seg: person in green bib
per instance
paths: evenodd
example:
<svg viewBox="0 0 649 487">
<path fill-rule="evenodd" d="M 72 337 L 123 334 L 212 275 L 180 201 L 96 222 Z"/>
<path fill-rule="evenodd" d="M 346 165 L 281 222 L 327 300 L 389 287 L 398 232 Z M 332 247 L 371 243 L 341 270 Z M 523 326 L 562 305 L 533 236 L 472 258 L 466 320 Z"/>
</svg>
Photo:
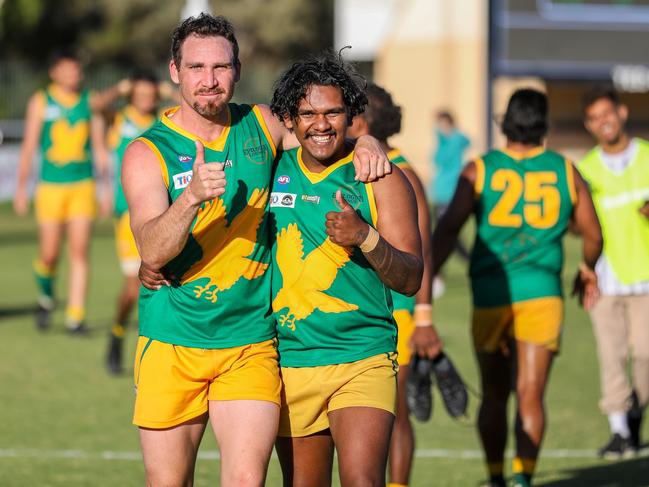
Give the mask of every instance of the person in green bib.
<svg viewBox="0 0 649 487">
<path fill-rule="evenodd" d="M 353 138 L 366 134 L 371 134 L 379 140 L 391 161 L 398 167 L 408 179 L 417 201 L 419 231 L 421 236 L 424 268 L 421 287 L 416 296 L 408 296 L 392 291 L 393 314 L 398 327 L 398 340 L 397 345 L 399 370 L 398 375 L 398 396 L 395 421 L 392 433 L 390 452 L 389 487 L 408 486 L 415 445 L 415 441 L 406 394 L 406 385 L 410 370 L 409 366 L 413 352 L 425 358 L 433 358 L 441 351 L 442 343 L 432 322 L 432 257 L 430 245 L 431 227 L 428 205 L 423 185 L 416 173 L 400 150 L 389 145 L 388 138 L 400 132 L 401 128 L 401 107 L 394 104 L 392 97 L 385 89 L 371 82 L 365 89 L 368 100 L 367 108 L 363 113 L 356 116 L 348 132 Z M 424 408 L 430 407 L 431 396 L 430 381 L 423 392 L 427 396 L 423 403 Z"/>
<path fill-rule="evenodd" d="M 137 391 L 133 421 L 138 427 L 148 485 L 192 485 L 198 448 L 209 419 L 219 446 L 221 485 L 263 486 L 278 424 L 281 385 L 277 359 L 275 322 L 270 309 L 271 283 L 269 225 L 270 183 L 276 152 L 296 145 L 295 137 L 271 113 L 268 106 L 230 103 L 241 72 L 238 45 L 232 24 L 225 17 L 203 14 L 185 20 L 172 32 L 170 75 L 180 92 L 180 106 L 165 111 L 160 120 L 127 147 L 122 164 L 122 183 L 130 212 L 131 226 L 142 261 L 143 282 L 153 273 L 154 279 L 139 295 L 139 337 L 135 356 L 134 379 Z M 390 170 L 387 159 L 373 137 L 358 142 L 352 177 L 373 178 Z M 166 277 L 165 286 L 157 282 L 157 275 Z"/>
<path fill-rule="evenodd" d="M 416 200 L 406 176 L 396 167 L 391 174 L 371 184 L 354 180 L 353 147 L 346 142 L 347 130 L 354 116 L 364 111 L 368 99 L 357 81 L 357 76 L 340 58 L 329 55 L 295 63 L 278 79 L 270 106 L 273 113 L 294 133 L 301 146 L 281 153 L 275 171 L 270 202 L 272 230 L 272 306 L 277 324 L 278 347 L 283 387 L 277 447 L 285 485 L 330 485 L 334 448 L 337 453 L 341 485 L 383 485 L 396 403 L 396 364 L 397 330 L 393 317 L 392 290 L 411 296 L 420 288 L 423 269 Z"/>
<path fill-rule="evenodd" d="M 28 101 L 23 141 L 18 168 L 17 186 L 14 196 L 14 209 L 18 215 L 26 215 L 29 208 L 29 196 L 27 188 L 35 152 L 40 148 L 40 172 L 35 194 L 35 210 L 39 236 L 39 253 L 34 262 L 34 272 L 39 293 L 36 323 L 40 331 L 50 327 L 50 317 L 55 305 L 54 279 L 64 237 L 67 235 L 70 262 L 68 296 L 65 323 L 71 333 L 84 333 L 85 304 L 89 272 L 88 255 L 92 224 L 96 211 L 95 180 L 93 174 L 93 158 L 98 180 L 103 184 L 102 213 L 109 213 L 110 187 L 106 172 L 107 160 L 104 148 L 101 120 L 98 114 L 127 89 L 127 84 L 122 82 L 99 93 L 92 93 L 82 89 L 83 73 L 81 63 L 72 51 L 64 50 L 54 56 L 49 69 L 51 83 L 46 89 L 37 91 Z"/>
<path fill-rule="evenodd" d="M 115 237 L 117 253 L 124 280 L 118 300 L 115 321 L 111 328 L 106 359 L 106 364 L 109 372 L 115 374 L 122 373 L 122 350 L 126 323 L 137 300 L 140 284 L 138 277 L 140 260 L 135 241 L 131 231 L 128 207 L 121 183 L 122 161 L 126 148 L 131 141 L 151 127 L 156 119 L 156 113 L 159 96 L 157 78 L 152 74 L 143 71 L 135 73 L 131 78 L 131 86 L 128 103 L 116 113 L 107 134 L 108 147 L 113 151 L 114 167 L 114 201 Z"/>
<path fill-rule="evenodd" d="M 598 143 L 579 163 L 579 169 L 590 188 L 603 232 L 604 248 L 596 268 L 601 297 L 590 313 L 597 345 L 600 369 L 601 393 L 600 408 L 608 417 L 612 438 L 598 451 L 602 457 L 619 457 L 635 453 L 641 445 L 640 431 L 643 413 L 649 400 L 649 141 L 628 136 L 625 126 L 629 112 L 615 91 L 607 87 L 595 87 L 584 94 L 584 125 Z M 629 368 L 632 372 L 632 380 L 626 375 Z"/>
<path fill-rule="evenodd" d="M 597 297 L 597 281 L 593 270 L 602 249 L 601 231 L 587 186 L 571 162 L 559 154 L 544 148 L 543 141 L 548 129 L 548 104 L 545 94 L 531 89 L 520 89 L 511 96 L 502 124 L 502 131 L 507 140 L 505 149 L 491 151 L 465 166 L 449 209 L 439 222 L 433 235 L 434 273 L 440 269 L 451 253 L 461 228 L 472 213 L 476 218 L 476 235 L 469 267 L 473 302 L 472 335 L 481 376 L 482 399 L 478 417 L 478 428 L 485 454 L 489 476 L 489 485 L 505 486 L 503 463 L 507 436 L 507 403 L 511 390 L 516 392 L 515 453 L 513 462 L 514 486 L 530 486 L 545 430 L 544 394 L 553 360 L 559 349 L 563 315 L 563 293 L 561 276 L 563 263 L 562 239 L 571 221 L 581 233 L 583 241 L 583 262 L 576 280 L 576 289 L 585 308 L 591 308 Z"/>
</svg>

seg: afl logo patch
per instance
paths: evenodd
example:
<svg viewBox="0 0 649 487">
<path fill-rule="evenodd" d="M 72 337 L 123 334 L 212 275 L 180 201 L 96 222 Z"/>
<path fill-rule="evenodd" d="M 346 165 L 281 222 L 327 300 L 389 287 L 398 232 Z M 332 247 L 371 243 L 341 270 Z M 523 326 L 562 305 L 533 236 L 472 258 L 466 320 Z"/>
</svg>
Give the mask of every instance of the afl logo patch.
<svg viewBox="0 0 649 487">
<path fill-rule="evenodd" d="M 290 180 L 290 176 L 286 175 L 282 175 L 277 178 L 277 183 L 281 185 L 284 185 L 290 183 L 291 179 Z"/>
</svg>

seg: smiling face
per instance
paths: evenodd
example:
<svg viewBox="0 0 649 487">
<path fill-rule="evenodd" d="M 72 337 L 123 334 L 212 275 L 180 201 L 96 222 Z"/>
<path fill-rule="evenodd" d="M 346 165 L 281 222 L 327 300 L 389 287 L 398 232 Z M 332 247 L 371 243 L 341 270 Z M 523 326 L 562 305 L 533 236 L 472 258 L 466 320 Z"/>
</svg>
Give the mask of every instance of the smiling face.
<svg viewBox="0 0 649 487">
<path fill-rule="evenodd" d="M 293 130 L 303 150 L 302 155 L 305 162 L 318 163 L 325 166 L 333 163 L 345 156 L 345 139 L 348 126 L 347 113 L 340 88 L 333 86 L 312 85 L 308 89 L 304 98 L 300 100 L 297 117 L 291 120 L 285 120 L 286 127 Z"/>
<path fill-rule="evenodd" d="M 240 65 L 234 57 L 232 45 L 226 38 L 220 36 L 202 37 L 191 35 L 184 40 L 181 49 L 181 57 L 180 66 L 176 66 L 174 61 L 170 61 L 170 72 L 172 80 L 179 85 L 182 99 L 202 116 L 209 118 L 214 117 L 221 113 L 233 96 L 235 83 L 239 80 Z"/>
<path fill-rule="evenodd" d="M 620 140 L 627 117 L 628 113 L 626 106 L 622 105 L 617 105 L 612 101 L 607 98 L 600 98 L 585 109 L 585 119 L 584 123 L 586 128 L 597 140 L 601 145 L 614 145 Z"/>
</svg>

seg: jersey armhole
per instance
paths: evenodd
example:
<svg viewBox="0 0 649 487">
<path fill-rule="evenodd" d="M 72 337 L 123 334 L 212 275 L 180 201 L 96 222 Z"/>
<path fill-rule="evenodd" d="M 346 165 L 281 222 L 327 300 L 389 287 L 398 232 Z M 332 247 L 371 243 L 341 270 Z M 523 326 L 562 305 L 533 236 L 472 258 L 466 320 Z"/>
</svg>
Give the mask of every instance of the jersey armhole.
<svg viewBox="0 0 649 487">
<path fill-rule="evenodd" d="M 572 161 L 566 158 L 564 159 L 565 163 L 566 177 L 568 189 L 570 196 L 571 201 L 574 206 L 577 201 L 577 195 L 575 183 L 574 178 L 574 172 L 573 165 Z"/>
<path fill-rule="evenodd" d="M 378 215 L 376 203 L 375 196 L 372 185 L 372 183 L 364 183 L 368 199 L 368 203 L 372 222 L 372 226 L 376 228 L 378 219 Z"/>
<path fill-rule="evenodd" d="M 269 145 L 270 145 L 274 160 L 276 156 L 277 149 L 274 143 L 262 113 L 261 112 L 258 105 L 254 105 L 252 109 L 255 116 L 266 138 Z"/>
<path fill-rule="evenodd" d="M 481 196 L 484 189 L 485 177 L 485 167 L 484 162 L 482 158 L 477 158 L 474 162 L 476 169 L 476 177 L 474 185 L 474 192 L 476 200 Z"/>
<path fill-rule="evenodd" d="M 153 152 L 156 156 L 158 160 L 161 170 L 162 177 L 167 190 L 169 189 L 169 179 L 167 167 L 164 158 L 158 149 L 152 141 L 144 137 L 139 137 L 134 140 L 136 141 L 140 141 L 146 144 Z"/>
</svg>

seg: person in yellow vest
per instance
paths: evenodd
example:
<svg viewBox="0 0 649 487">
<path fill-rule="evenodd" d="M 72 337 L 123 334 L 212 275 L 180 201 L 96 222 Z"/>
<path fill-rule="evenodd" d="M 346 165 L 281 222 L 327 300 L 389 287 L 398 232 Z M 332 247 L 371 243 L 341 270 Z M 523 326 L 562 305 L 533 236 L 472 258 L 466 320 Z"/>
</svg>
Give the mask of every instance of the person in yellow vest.
<svg viewBox="0 0 649 487">
<path fill-rule="evenodd" d="M 599 451 L 602 457 L 619 457 L 634 453 L 640 446 L 640 430 L 643 412 L 649 400 L 649 141 L 631 137 L 624 130 L 629 111 L 614 90 L 606 87 L 595 87 L 584 95 L 584 125 L 598 143 L 579 163 L 579 170 L 589 185 L 602 228 L 604 247 L 596 268 L 601 297 L 591 312 L 599 359 L 601 387 L 600 409 L 608 416 L 612 437 Z M 627 378 L 628 360 L 631 360 L 632 381 Z"/>
<path fill-rule="evenodd" d="M 137 275 L 140 264 L 140 259 L 134 238 L 131 231 L 128 207 L 121 183 L 122 161 L 126 148 L 130 142 L 151 127 L 156 120 L 156 113 L 159 96 L 158 81 L 153 74 L 141 71 L 131 77 L 132 84 L 128 104 L 116 113 L 107 135 L 108 145 L 113 154 L 114 161 L 114 212 L 117 255 L 124 278 L 121 292 L 118 298 L 115 322 L 111 328 L 106 363 L 109 372 L 115 374 L 122 373 L 122 359 L 123 339 L 126 323 L 137 300 L 140 283 Z"/>
<path fill-rule="evenodd" d="M 400 487 L 408 485 L 412 464 L 415 442 L 406 395 L 406 386 L 412 352 L 431 359 L 441 351 L 442 345 L 432 321 L 432 256 L 430 244 L 431 230 L 428 206 L 423 185 L 415 172 L 399 149 L 393 147 L 388 144 L 388 138 L 398 133 L 401 128 L 401 108 L 393 103 L 392 96 L 385 89 L 370 82 L 365 91 L 369 102 L 365 111 L 354 118 L 352 126 L 347 131 L 348 136 L 355 138 L 365 134 L 373 135 L 380 141 L 392 163 L 399 167 L 408 180 L 417 202 L 419 232 L 421 236 L 424 267 L 421 287 L 416 296 L 409 297 L 391 290 L 394 310 L 394 317 L 398 327 L 397 360 L 399 365 L 396 414 L 391 439 L 389 461 L 389 487 Z M 430 381 L 425 392 L 429 398 L 423 402 L 430 407 Z"/>
<path fill-rule="evenodd" d="M 110 202 L 110 185 L 106 175 L 107 159 L 104 146 L 101 120 L 97 114 L 129 87 L 122 82 L 100 93 L 91 93 L 81 88 L 83 73 L 81 63 L 71 51 L 62 51 L 54 57 L 49 69 L 51 83 L 46 89 L 36 92 L 29 100 L 25 122 L 24 137 L 19 160 L 17 185 L 14 197 L 14 209 L 18 215 L 26 215 L 29 208 L 28 182 L 36 149 L 40 148 L 41 157 L 39 181 L 35 192 L 35 209 L 39 233 L 39 253 L 34 263 L 34 271 L 39 292 L 36 320 L 37 327 L 42 330 L 49 328 L 50 314 L 54 307 L 54 278 L 64 236 L 67 232 L 70 262 L 70 273 L 65 325 L 72 334 L 84 332 L 85 305 L 88 277 L 88 251 L 92 225 L 96 212 L 96 203 L 94 169 L 97 178 L 103 185 L 103 197 L 102 210 L 108 214 Z"/>
</svg>

